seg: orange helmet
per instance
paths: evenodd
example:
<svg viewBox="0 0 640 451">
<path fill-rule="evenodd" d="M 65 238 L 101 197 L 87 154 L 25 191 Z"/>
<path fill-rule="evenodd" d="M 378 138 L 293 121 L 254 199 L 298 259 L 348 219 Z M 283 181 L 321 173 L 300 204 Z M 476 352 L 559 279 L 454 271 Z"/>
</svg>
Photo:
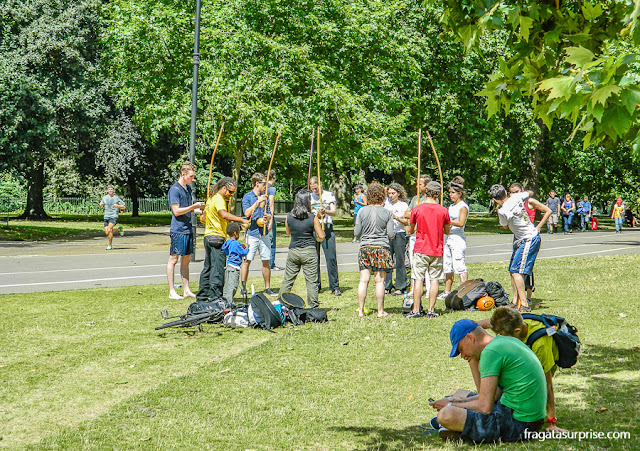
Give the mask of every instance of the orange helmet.
<svg viewBox="0 0 640 451">
<path fill-rule="evenodd" d="M 495 302 L 493 298 L 487 295 L 484 296 L 477 300 L 477 306 L 478 310 L 484 311 L 488 311 L 494 308 L 495 304 Z"/>
</svg>

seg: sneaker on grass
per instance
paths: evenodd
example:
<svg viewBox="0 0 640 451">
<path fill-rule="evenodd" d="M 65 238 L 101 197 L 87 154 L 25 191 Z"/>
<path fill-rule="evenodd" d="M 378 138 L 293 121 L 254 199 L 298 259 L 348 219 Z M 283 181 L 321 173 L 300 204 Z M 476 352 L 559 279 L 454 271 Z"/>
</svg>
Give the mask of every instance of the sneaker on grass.
<svg viewBox="0 0 640 451">
<path fill-rule="evenodd" d="M 264 293 L 270 296 L 277 296 L 277 293 L 272 290 L 271 288 L 268 288 L 264 290 Z"/>
<path fill-rule="evenodd" d="M 437 300 L 445 300 L 447 296 L 452 292 L 448 291 L 444 291 L 439 295 L 437 296 Z"/>
</svg>

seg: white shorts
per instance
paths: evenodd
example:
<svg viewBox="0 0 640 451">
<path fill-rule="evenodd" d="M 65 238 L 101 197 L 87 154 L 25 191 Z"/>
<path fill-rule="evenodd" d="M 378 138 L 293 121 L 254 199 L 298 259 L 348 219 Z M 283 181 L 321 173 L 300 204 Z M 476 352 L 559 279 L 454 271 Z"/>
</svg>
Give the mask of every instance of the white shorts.
<svg viewBox="0 0 640 451">
<path fill-rule="evenodd" d="M 269 261 L 271 257 L 271 243 L 270 239 L 271 235 L 269 234 L 258 237 L 247 235 L 247 239 L 246 242 L 249 246 L 249 251 L 247 257 L 246 256 L 247 261 L 253 261 L 257 251 L 258 252 L 262 261 Z"/>
<path fill-rule="evenodd" d="M 447 235 L 443 251 L 443 269 L 445 274 L 463 274 L 467 272 L 465 261 L 466 241 L 465 239 L 458 235 Z"/>
</svg>

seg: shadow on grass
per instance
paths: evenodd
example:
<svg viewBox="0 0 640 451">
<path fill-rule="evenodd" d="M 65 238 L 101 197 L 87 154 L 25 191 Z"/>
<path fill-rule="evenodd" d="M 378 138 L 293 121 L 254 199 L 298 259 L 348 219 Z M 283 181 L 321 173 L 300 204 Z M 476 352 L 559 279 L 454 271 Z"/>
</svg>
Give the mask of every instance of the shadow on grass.
<svg viewBox="0 0 640 451">
<path fill-rule="evenodd" d="M 329 429 L 338 432 L 348 432 L 360 437 L 364 437 L 367 442 L 353 449 L 358 450 L 390 450 L 414 448 L 420 444 L 424 444 L 437 446 L 443 443 L 437 433 L 425 433 L 419 424 L 400 429 L 370 426 L 366 427 L 334 427 Z"/>
</svg>

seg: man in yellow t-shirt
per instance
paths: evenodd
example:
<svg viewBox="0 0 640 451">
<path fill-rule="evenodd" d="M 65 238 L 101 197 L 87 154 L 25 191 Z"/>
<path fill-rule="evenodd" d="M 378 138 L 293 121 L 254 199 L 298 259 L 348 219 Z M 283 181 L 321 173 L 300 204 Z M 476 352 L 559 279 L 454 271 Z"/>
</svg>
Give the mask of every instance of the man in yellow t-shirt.
<svg viewBox="0 0 640 451">
<path fill-rule="evenodd" d="M 545 327 L 543 323 L 539 321 L 528 319 L 523 319 L 521 315 L 517 310 L 506 307 L 498 307 L 490 319 L 485 319 L 477 323 L 484 328 L 491 328 L 496 334 L 515 337 L 526 343 L 529 337 L 536 331 Z M 548 424 L 547 430 L 564 431 L 556 426 L 557 420 L 555 410 L 555 404 L 553 383 L 552 379 L 557 370 L 556 362 L 559 358 L 559 353 L 558 348 L 552 336 L 547 335 L 540 338 L 534 342 L 531 349 L 538 358 L 543 368 L 547 386 L 547 404 L 546 408 L 547 412 Z M 474 365 L 470 362 L 473 371 Z"/>
<path fill-rule="evenodd" d="M 236 191 L 237 185 L 235 180 L 229 177 L 223 177 L 215 184 L 211 192 L 215 194 L 207 200 L 204 213 L 205 217 L 205 232 L 204 237 L 205 259 L 204 266 L 200 276 L 199 291 L 197 295 L 198 300 L 208 300 L 212 301 L 223 298 L 226 256 L 222 247 L 226 238 L 226 229 L 228 221 L 238 222 L 242 224 L 248 224 L 248 220 L 229 213 L 228 208 L 228 201 Z"/>
</svg>

